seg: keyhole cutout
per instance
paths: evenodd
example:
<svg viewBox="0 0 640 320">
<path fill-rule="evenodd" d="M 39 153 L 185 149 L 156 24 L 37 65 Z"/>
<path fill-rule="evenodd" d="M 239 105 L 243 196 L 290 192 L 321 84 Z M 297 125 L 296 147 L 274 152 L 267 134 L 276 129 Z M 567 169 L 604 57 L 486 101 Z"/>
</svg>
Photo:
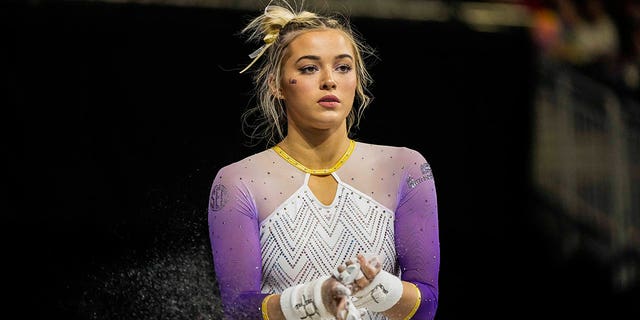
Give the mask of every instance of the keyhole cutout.
<svg viewBox="0 0 640 320">
<path fill-rule="evenodd" d="M 308 185 L 311 191 L 314 195 L 322 204 L 326 205 L 330 205 L 333 201 L 337 193 L 338 183 L 332 175 L 321 176 L 311 175 L 309 179 Z"/>
</svg>

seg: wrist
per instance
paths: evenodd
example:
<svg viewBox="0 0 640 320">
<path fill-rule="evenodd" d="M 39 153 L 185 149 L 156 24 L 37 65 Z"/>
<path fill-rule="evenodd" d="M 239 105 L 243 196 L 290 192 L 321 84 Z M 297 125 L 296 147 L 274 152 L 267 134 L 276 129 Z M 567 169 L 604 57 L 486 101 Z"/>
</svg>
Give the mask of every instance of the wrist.
<svg viewBox="0 0 640 320">
<path fill-rule="evenodd" d="M 403 290 L 403 284 L 399 277 L 391 274 L 384 270 L 381 270 L 371 282 L 371 283 L 364 288 L 358 291 L 354 296 L 356 298 L 354 302 L 355 306 L 359 308 L 365 308 L 372 311 L 379 312 L 383 312 L 388 310 L 398 302 L 402 296 Z"/>
<path fill-rule="evenodd" d="M 274 294 L 270 294 L 264 298 L 261 305 L 261 309 L 263 320 L 270 320 L 269 316 L 268 307 L 270 299 L 277 295 Z"/>
<path fill-rule="evenodd" d="M 304 284 L 297 285 L 284 290 L 280 298 L 280 306 L 286 320 L 292 320 L 307 319 L 312 320 L 331 319 L 334 317 L 327 311 L 322 298 L 322 285 L 329 277 L 325 276 Z"/>
</svg>

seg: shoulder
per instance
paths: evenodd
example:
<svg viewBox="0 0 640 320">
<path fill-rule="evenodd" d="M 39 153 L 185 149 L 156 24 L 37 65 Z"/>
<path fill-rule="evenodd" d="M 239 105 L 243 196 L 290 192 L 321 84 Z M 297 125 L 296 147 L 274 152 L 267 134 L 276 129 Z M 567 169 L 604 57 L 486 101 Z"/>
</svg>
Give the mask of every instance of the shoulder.
<svg viewBox="0 0 640 320">
<path fill-rule="evenodd" d="M 383 145 L 358 142 L 358 146 L 360 149 L 358 153 L 358 159 L 365 168 L 368 165 L 379 170 L 384 170 L 390 172 L 402 173 L 399 177 L 413 177 L 424 176 L 432 178 L 432 171 L 431 166 L 424 155 L 419 151 L 410 147 L 400 146 Z"/>
<path fill-rule="evenodd" d="M 216 175 L 216 180 L 240 180 L 244 177 L 250 177 L 255 174 L 257 170 L 263 169 L 267 163 L 271 162 L 272 152 L 268 149 L 255 153 L 235 162 L 226 165 L 219 169 Z"/>
<path fill-rule="evenodd" d="M 378 160 L 382 160 L 400 162 L 427 162 L 423 154 L 417 150 L 409 147 L 375 144 L 362 142 L 358 142 L 357 147 L 359 149 L 359 153 L 365 154 Z"/>
<path fill-rule="evenodd" d="M 370 152 L 371 157 L 376 159 L 377 168 L 385 171 L 396 173 L 397 181 L 401 187 L 400 195 L 403 198 L 410 193 L 419 192 L 427 192 L 424 194 L 433 194 L 435 191 L 434 182 L 434 177 L 431 166 L 424 155 L 416 149 L 404 146 L 377 145 L 375 144 L 362 144 L 362 149 Z"/>
</svg>

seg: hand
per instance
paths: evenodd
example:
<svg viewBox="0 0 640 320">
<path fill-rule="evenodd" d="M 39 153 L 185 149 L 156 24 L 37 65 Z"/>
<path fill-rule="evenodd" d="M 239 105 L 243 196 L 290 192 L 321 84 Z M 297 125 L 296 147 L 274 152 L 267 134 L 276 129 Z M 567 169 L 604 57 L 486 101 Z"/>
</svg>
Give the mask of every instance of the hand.
<svg viewBox="0 0 640 320">
<path fill-rule="evenodd" d="M 350 300 L 351 292 L 347 287 L 334 278 L 329 276 L 323 276 L 309 282 L 293 286 L 288 288 L 283 291 L 280 297 L 280 305 L 283 313 L 286 319 L 308 319 L 321 320 L 330 319 L 349 320 L 342 314 L 347 314 L 346 310 L 352 305 Z"/>
<path fill-rule="evenodd" d="M 358 254 L 356 260 L 348 260 L 345 264 L 338 267 L 332 278 L 341 285 L 345 287 L 350 293 L 346 298 L 339 301 L 336 317 L 339 320 L 359 320 L 365 315 L 366 311 L 364 308 L 358 308 L 354 302 L 355 296 L 354 294 L 359 290 L 366 288 L 370 283 L 382 269 L 380 261 L 375 257 L 368 260 L 363 254 Z"/>
<path fill-rule="evenodd" d="M 391 308 L 401 298 L 403 289 L 402 281 L 396 276 L 389 273 L 381 268 L 381 263 L 377 257 L 367 260 L 363 254 L 357 254 L 357 261 L 347 261 L 344 266 L 338 267 L 338 275 L 334 276 L 351 289 L 353 295 L 352 300 L 355 307 L 360 309 L 364 308 L 376 312 L 383 312 Z"/>
<path fill-rule="evenodd" d="M 382 269 L 380 260 L 375 256 L 369 259 L 364 255 L 359 253 L 356 258 L 356 261 L 350 260 L 345 263 L 345 265 L 338 266 L 338 271 L 341 275 L 345 270 L 359 267 L 359 270 L 348 270 L 348 273 L 352 274 L 353 279 L 349 278 L 342 279 L 344 284 L 352 291 L 352 295 L 368 286 L 375 277 Z"/>
<path fill-rule="evenodd" d="M 322 285 L 322 299 L 325 307 L 328 312 L 335 316 L 337 320 L 347 320 L 346 317 L 347 312 L 341 312 L 344 311 L 348 311 L 349 298 L 351 293 L 350 289 L 333 277 L 329 277 Z"/>
</svg>

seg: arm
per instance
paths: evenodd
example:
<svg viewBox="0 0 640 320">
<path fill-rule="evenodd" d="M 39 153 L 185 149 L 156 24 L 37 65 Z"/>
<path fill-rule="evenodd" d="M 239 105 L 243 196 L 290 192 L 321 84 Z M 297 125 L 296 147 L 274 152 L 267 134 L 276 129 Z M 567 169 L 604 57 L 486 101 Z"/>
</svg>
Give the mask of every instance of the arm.
<svg viewBox="0 0 640 320">
<path fill-rule="evenodd" d="M 218 172 L 212 184 L 209 201 L 208 212 L 208 219 L 209 233 L 216 277 L 219 287 L 225 319 L 260 319 L 261 315 L 260 309 L 262 301 L 267 295 L 261 293 L 260 287 L 261 281 L 261 257 L 257 213 L 249 191 L 241 180 L 234 175 L 232 168 L 226 167 Z"/>
<path fill-rule="evenodd" d="M 402 271 L 401 277 L 404 289 L 402 298 L 398 304 L 388 311 L 388 315 L 393 319 L 404 319 L 396 315 L 408 315 L 404 311 L 413 309 L 419 292 L 411 284 L 415 285 L 419 291 L 420 297 L 420 303 L 413 317 L 415 319 L 433 319 L 437 310 L 438 300 L 438 280 L 440 260 L 439 232 L 438 221 L 438 210 L 435 184 L 430 167 L 424 157 L 417 152 L 413 152 L 408 160 L 406 176 L 402 184 L 395 224 L 396 250 L 400 267 Z"/>
</svg>

